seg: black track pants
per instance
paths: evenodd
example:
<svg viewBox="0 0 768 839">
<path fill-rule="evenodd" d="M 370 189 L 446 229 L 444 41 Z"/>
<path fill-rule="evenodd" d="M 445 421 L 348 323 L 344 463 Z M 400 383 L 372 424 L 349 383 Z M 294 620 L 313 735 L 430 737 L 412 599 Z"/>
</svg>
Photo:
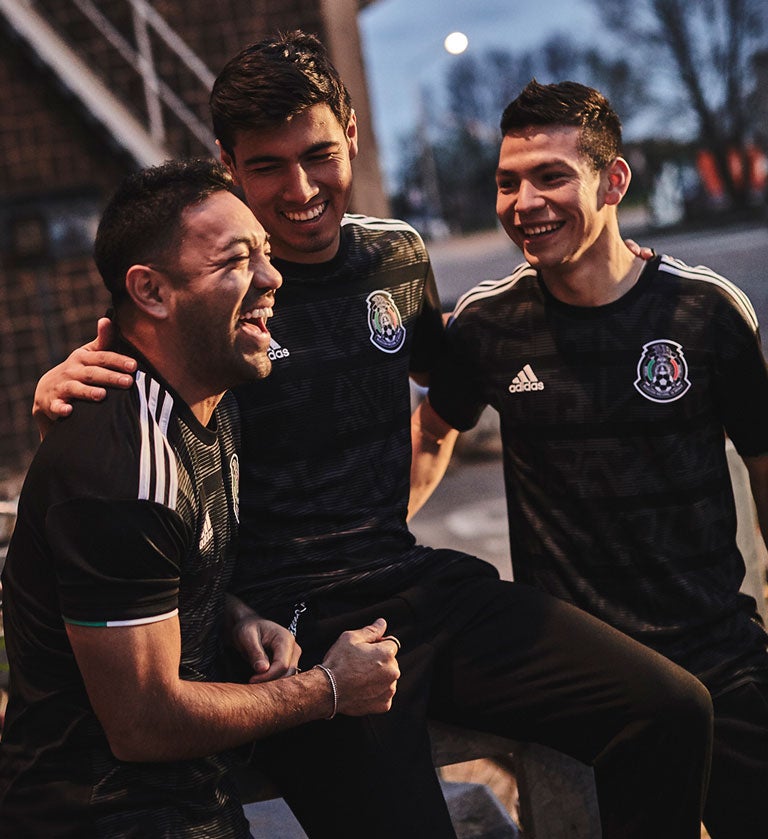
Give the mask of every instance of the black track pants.
<svg viewBox="0 0 768 839">
<path fill-rule="evenodd" d="M 424 839 L 455 836 L 432 764 L 426 722 L 430 718 L 550 746 L 595 766 L 604 839 L 698 839 L 710 759 L 713 708 L 707 690 L 689 673 L 586 613 L 535 589 L 489 576 L 484 563 L 467 559 L 374 604 L 369 598 L 325 598 L 310 604 L 301 619 L 297 637 L 304 651 L 301 667 L 313 666 L 342 631 L 361 627 L 381 616 L 403 644 L 398 659 L 402 674 L 391 712 L 386 714 L 313 723 L 257 743 L 253 758 L 278 784 L 310 839 L 377 837 L 384 839 Z"/>
</svg>

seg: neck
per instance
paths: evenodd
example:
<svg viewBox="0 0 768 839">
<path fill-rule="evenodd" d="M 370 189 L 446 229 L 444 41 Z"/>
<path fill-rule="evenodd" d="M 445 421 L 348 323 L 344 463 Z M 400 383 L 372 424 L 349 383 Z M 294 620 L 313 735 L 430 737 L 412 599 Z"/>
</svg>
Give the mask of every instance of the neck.
<svg viewBox="0 0 768 839">
<path fill-rule="evenodd" d="M 636 284 L 644 264 L 643 260 L 634 256 L 621 238 L 617 227 L 614 235 L 606 235 L 583 251 L 573 260 L 555 267 L 543 267 L 540 272 L 545 284 L 554 297 L 565 303 L 576 306 L 593 307 L 606 305 L 622 297 Z"/>
<path fill-rule="evenodd" d="M 215 409 L 223 396 L 223 391 L 218 391 L 205 385 L 196 374 L 194 370 L 189 370 L 184 358 L 177 352 L 173 342 L 167 335 L 160 335 L 144 324 L 136 323 L 127 328 L 121 323 L 121 329 L 123 336 L 138 349 L 152 366 L 183 400 L 201 425 L 207 426 Z"/>
<path fill-rule="evenodd" d="M 182 396 L 189 406 L 193 414 L 203 426 L 207 426 L 211 419 L 213 413 L 223 396 L 223 392 L 217 394 L 205 397 L 196 401 L 191 401 Z"/>
<path fill-rule="evenodd" d="M 304 251 L 293 248 L 281 246 L 280 242 L 274 239 L 271 242 L 271 253 L 273 258 L 297 265 L 321 265 L 335 259 L 341 246 L 342 229 L 340 225 L 333 241 L 321 249 Z"/>
</svg>

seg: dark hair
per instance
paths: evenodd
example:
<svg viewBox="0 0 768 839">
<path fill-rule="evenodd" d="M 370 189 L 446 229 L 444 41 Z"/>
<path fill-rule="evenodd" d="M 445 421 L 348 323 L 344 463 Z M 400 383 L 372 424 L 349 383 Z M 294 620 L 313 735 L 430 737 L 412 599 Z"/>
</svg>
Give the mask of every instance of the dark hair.
<svg viewBox="0 0 768 839">
<path fill-rule="evenodd" d="M 504 110 L 500 124 L 502 135 L 532 126 L 562 125 L 580 127 L 579 152 L 590 160 L 596 171 L 602 170 L 621 154 L 621 122 L 607 99 L 597 90 L 572 81 L 543 85 L 533 79 Z"/>
<path fill-rule="evenodd" d="M 161 165 L 144 169 L 129 176 L 123 181 L 106 206 L 97 230 L 94 247 L 94 260 L 105 284 L 112 296 L 113 304 L 119 303 L 126 296 L 125 279 L 128 269 L 135 264 L 161 264 L 167 260 L 168 253 L 176 253 L 183 232 L 182 217 L 185 210 L 202 202 L 217 191 L 233 191 L 232 178 L 226 168 L 214 160 L 201 158 L 166 162 Z"/>
<path fill-rule="evenodd" d="M 215 135 L 226 152 L 232 155 L 237 132 L 244 129 L 259 130 L 278 126 L 291 117 L 317 104 L 327 104 L 344 129 L 348 126 L 352 108 L 350 95 L 333 65 L 323 44 L 313 35 L 297 30 L 265 39 L 246 48 L 228 62 L 214 83 L 210 99 L 211 116 Z"/>
</svg>

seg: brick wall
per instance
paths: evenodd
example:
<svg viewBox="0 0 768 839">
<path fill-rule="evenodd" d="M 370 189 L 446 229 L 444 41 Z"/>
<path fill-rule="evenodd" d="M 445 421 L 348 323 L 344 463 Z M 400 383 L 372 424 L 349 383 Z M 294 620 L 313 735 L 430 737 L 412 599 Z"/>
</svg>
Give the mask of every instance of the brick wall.
<svg viewBox="0 0 768 839">
<path fill-rule="evenodd" d="M 133 160 L 59 83 L 24 41 L 18 40 L 0 15 L 0 480 L 25 469 L 38 440 L 30 416 L 34 386 L 40 374 L 94 334 L 95 321 L 107 306 L 107 296 L 89 259 L 92 239 L 101 206 L 122 176 L 136 167 Z M 215 74 L 241 48 L 274 30 L 302 27 L 325 38 L 320 0 L 154 0 L 154 6 Z M 34 0 L 32 5 L 103 79 L 143 123 L 148 122 L 144 89 L 135 71 L 69 0 Z M 158 74 L 207 125 L 207 91 L 174 59 L 159 39 L 151 38 Z M 97 0 L 96 7 L 128 42 L 135 43 L 128 0 Z M 175 155 L 202 154 L 205 148 L 185 134 L 171 113 L 164 112 L 169 147 Z"/>
</svg>

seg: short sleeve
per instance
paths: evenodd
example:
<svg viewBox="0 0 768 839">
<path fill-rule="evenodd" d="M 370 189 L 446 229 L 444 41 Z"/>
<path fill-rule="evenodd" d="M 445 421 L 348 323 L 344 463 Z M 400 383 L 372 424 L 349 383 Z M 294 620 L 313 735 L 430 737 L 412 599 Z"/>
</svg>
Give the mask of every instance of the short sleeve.
<svg viewBox="0 0 768 839">
<path fill-rule="evenodd" d="M 443 353 L 445 346 L 445 341 L 442 312 L 438 293 L 432 269 L 428 262 L 422 300 L 415 324 L 413 344 L 411 350 L 410 371 L 414 373 L 430 373 L 438 362 Z"/>
<path fill-rule="evenodd" d="M 182 559 L 188 550 L 191 534 L 187 526 L 176 512 L 162 505 L 147 501 L 80 498 L 55 505 L 49 509 L 46 519 L 47 540 L 53 553 L 54 570 L 58 584 L 62 616 L 65 622 L 92 625 L 119 625 L 147 623 L 173 615 L 178 607 L 179 582 Z"/>
<path fill-rule="evenodd" d="M 737 311 L 729 310 L 718 325 L 719 333 L 719 345 L 716 356 L 715 390 L 717 406 L 724 428 L 741 456 L 755 456 L 768 453 L 768 369 L 762 349 L 759 334 Z"/>
<path fill-rule="evenodd" d="M 480 380 L 465 342 L 461 321 L 453 320 L 446 331 L 444 350 L 431 375 L 428 396 L 431 405 L 441 418 L 455 428 L 462 431 L 472 428 L 478 421 L 486 405 Z"/>
</svg>

